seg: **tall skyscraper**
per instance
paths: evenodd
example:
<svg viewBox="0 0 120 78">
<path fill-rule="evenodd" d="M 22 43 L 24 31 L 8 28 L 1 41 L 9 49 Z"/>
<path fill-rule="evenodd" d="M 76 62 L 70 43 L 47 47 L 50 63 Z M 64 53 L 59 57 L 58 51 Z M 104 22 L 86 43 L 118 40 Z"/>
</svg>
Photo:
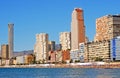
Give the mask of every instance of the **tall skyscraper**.
<svg viewBox="0 0 120 78">
<path fill-rule="evenodd" d="M 120 15 L 109 15 L 101 17 L 96 20 L 96 32 L 95 41 L 109 40 L 115 37 L 120 36 Z"/>
<path fill-rule="evenodd" d="M 61 44 L 55 44 L 55 50 L 59 51 L 59 49 L 60 51 L 62 47 Z"/>
<path fill-rule="evenodd" d="M 46 61 L 47 60 L 48 50 L 48 34 L 44 33 L 40 33 L 42 34 L 37 34 L 36 37 L 36 43 L 34 48 L 34 52 L 36 57 L 36 61 L 40 61 L 38 62 L 42 61 Z"/>
<path fill-rule="evenodd" d="M 62 45 L 62 50 L 72 49 L 71 48 L 71 33 L 69 32 L 61 32 L 60 35 L 59 39 L 60 41 L 61 47 Z"/>
<path fill-rule="evenodd" d="M 84 23 L 83 10 L 80 8 L 75 8 L 72 14 L 72 18 L 71 27 L 71 48 L 72 50 L 79 49 L 79 43 L 85 42 L 85 28 Z"/>
<path fill-rule="evenodd" d="M 55 41 L 49 41 L 48 44 L 48 50 L 50 51 L 54 51 L 55 49 Z"/>
<path fill-rule="evenodd" d="M 1 53 L 2 59 L 7 60 L 9 59 L 9 48 L 8 44 L 3 44 L 1 47 Z"/>
<path fill-rule="evenodd" d="M 8 35 L 9 33 L 8 37 L 9 35 L 8 39 L 9 45 L 8 43 L 9 47 L 9 58 L 10 60 L 13 56 L 14 48 L 14 24 L 10 23 L 8 25 Z"/>
</svg>

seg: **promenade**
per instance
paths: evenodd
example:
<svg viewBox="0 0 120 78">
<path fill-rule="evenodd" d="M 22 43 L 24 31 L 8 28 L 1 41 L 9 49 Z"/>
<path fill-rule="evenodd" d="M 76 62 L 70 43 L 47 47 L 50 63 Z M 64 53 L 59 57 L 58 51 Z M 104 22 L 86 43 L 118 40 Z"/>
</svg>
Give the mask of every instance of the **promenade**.
<svg viewBox="0 0 120 78">
<path fill-rule="evenodd" d="M 0 68 L 120 68 L 120 62 L 115 62 L 111 63 L 77 63 L 63 64 L 38 64 L 24 65 L 10 65 L 0 66 Z"/>
</svg>

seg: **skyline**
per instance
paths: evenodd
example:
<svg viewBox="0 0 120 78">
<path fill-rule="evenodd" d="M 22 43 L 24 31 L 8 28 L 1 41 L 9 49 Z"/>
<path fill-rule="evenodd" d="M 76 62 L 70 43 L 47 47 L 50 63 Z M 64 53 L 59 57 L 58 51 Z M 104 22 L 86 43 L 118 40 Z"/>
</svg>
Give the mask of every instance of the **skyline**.
<svg viewBox="0 0 120 78">
<path fill-rule="evenodd" d="M 72 12 L 74 9 L 75 8 L 82 8 L 84 12 L 84 22 L 86 29 L 86 35 L 90 40 L 91 42 L 94 38 L 94 36 L 96 32 L 96 27 L 95 23 L 97 18 L 110 14 L 119 14 L 120 12 L 119 1 L 117 0 L 116 2 L 111 0 L 108 2 L 107 0 L 103 0 L 99 1 L 93 0 L 93 2 L 88 2 L 88 0 L 82 1 L 66 1 L 68 0 L 62 1 L 57 1 L 53 0 L 53 2 L 51 1 L 46 0 L 42 1 L 37 0 L 35 1 L 29 0 L 23 1 L 25 0 L 18 1 L 12 0 L 14 1 L 5 0 L 4 1 L 0 1 L 0 7 L 1 11 L 0 16 L 1 16 L 0 21 L 1 19 L 0 25 L 0 29 L 3 31 L 0 31 L 0 45 L 9 43 L 8 42 L 8 26 L 7 26 L 10 22 L 14 23 L 14 41 L 15 47 L 14 45 L 15 51 L 29 50 L 34 48 L 34 46 L 36 38 L 35 38 L 37 33 L 42 33 L 44 32 L 49 34 L 49 40 L 56 41 L 56 43 L 59 43 L 59 36 L 60 32 L 68 31 L 70 32 L 72 16 Z M 95 7 L 92 6 L 94 5 Z"/>
</svg>

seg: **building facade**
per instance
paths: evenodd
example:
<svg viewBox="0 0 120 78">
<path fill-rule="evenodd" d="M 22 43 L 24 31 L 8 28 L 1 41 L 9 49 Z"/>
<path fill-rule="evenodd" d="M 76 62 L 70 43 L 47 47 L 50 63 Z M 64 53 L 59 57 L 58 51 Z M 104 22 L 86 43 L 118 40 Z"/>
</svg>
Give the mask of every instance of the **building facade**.
<svg viewBox="0 0 120 78">
<path fill-rule="evenodd" d="M 54 51 L 55 49 L 55 41 L 49 41 L 48 46 L 48 50 L 50 51 Z"/>
<path fill-rule="evenodd" d="M 85 39 L 85 43 L 88 43 L 89 41 L 89 39 L 86 35 Z"/>
<path fill-rule="evenodd" d="M 23 56 L 17 56 L 16 59 L 16 64 L 25 64 L 25 57 Z"/>
<path fill-rule="evenodd" d="M 47 61 L 48 49 L 48 34 L 44 33 L 40 33 L 42 34 L 37 34 L 36 37 L 36 43 L 34 49 L 34 53 L 36 57 L 36 61 L 43 62 L 43 61 L 46 62 Z"/>
<path fill-rule="evenodd" d="M 62 51 L 63 50 L 71 49 L 71 33 L 69 32 L 62 32 L 61 31 L 59 40 L 62 47 Z"/>
<path fill-rule="evenodd" d="M 72 61 L 73 62 L 80 61 L 80 57 L 79 53 L 80 55 L 80 50 L 78 49 L 79 50 L 75 49 L 77 50 L 71 50 L 70 53 L 70 58 Z"/>
<path fill-rule="evenodd" d="M 62 51 L 58 50 L 60 51 L 55 51 L 56 55 L 56 62 L 58 63 L 62 63 L 62 59 L 63 55 L 62 57 Z"/>
<path fill-rule="evenodd" d="M 115 37 L 120 36 L 120 15 L 109 15 L 101 17 L 96 20 L 96 32 L 95 41 L 109 40 L 114 38 Z"/>
<path fill-rule="evenodd" d="M 110 41 L 106 40 L 102 41 L 96 42 L 90 42 L 85 44 L 85 52 L 86 50 L 85 55 L 85 60 L 90 61 L 106 61 L 110 59 Z"/>
<path fill-rule="evenodd" d="M 111 55 L 111 59 L 112 61 L 119 60 L 120 60 L 120 36 L 115 38 L 114 38 L 110 41 L 111 45 L 110 50 L 111 50 L 110 57 Z"/>
<path fill-rule="evenodd" d="M 10 23 L 8 25 L 8 39 L 9 51 L 9 58 L 10 60 L 13 56 L 14 48 L 14 24 Z"/>
<path fill-rule="evenodd" d="M 85 59 L 84 61 L 85 58 L 84 59 L 85 56 L 85 49 L 84 51 L 85 47 L 85 43 L 80 43 L 79 45 L 79 49 L 73 50 L 70 51 L 70 59 L 74 62 L 85 62 Z"/>
<path fill-rule="evenodd" d="M 83 10 L 80 8 L 75 8 L 72 14 L 72 18 L 71 27 L 71 48 L 72 50 L 79 49 L 79 43 L 85 42 L 85 30 L 84 21 Z"/>
<path fill-rule="evenodd" d="M 9 59 L 9 48 L 8 44 L 3 44 L 1 47 L 1 55 L 2 59 L 7 60 Z"/>
<path fill-rule="evenodd" d="M 70 50 L 63 50 L 62 53 L 62 61 L 65 62 L 70 61 Z"/>
<path fill-rule="evenodd" d="M 55 50 L 57 50 L 57 51 L 62 49 L 62 48 L 61 44 L 55 44 Z"/>
<path fill-rule="evenodd" d="M 80 43 L 79 46 L 79 50 L 80 50 L 79 54 L 80 58 L 80 62 L 84 62 L 85 60 L 84 61 L 85 53 L 85 43 Z"/>
<path fill-rule="evenodd" d="M 47 62 L 50 63 L 55 63 L 56 61 L 56 52 L 54 51 L 49 51 L 48 60 Z"/>
<path fill-rule="evenodd" d="M 17 59 L 13 61 L 13 64 L 32 64 L 34 60 L 34 56 L 32 54 L 28 54 L 28 55 L 17 56 L 16 58 Z"/>
</svg>

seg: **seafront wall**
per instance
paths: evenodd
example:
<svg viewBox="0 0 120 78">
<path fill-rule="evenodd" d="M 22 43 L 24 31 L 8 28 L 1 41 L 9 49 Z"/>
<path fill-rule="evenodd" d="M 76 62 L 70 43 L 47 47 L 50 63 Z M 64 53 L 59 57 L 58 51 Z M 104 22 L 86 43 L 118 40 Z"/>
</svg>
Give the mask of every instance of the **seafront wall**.
<svg viewBox="0 0 120 78">
<path fill-rule="evenodd" d="M 120 62 L 118 63 L 112 63 L 98 64 L 86 64 L 88 65 L 82 64 L 84 65 L 80 64 L 82 65 L 76 64 L 40 64 L 26 65 L 12 65 L 0 66 L 0 68 L 120 68 Z"/>
</svg>

